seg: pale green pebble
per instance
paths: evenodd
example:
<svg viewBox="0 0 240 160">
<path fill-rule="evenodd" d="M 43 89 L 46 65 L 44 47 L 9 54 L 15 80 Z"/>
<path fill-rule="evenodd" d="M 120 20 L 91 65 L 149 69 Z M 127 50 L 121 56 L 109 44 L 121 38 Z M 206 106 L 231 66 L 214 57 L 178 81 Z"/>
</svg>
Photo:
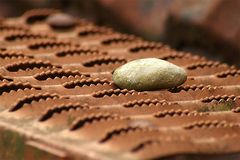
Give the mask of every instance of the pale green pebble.
<svg viewBox="0 0 240 160">
<path fill-rule="evenodd" d="M 140 59 L 129 62 L 118 68 L 114 71 L 113 76 L 113 80 L 116 85 L 120 88 L 125 89 L 133 89 L 138 91 L 157 90 L 161 89 L 172 88 L 180 85 L 185 82 L 187 78 L 187 74 L 185 70 L 184 69 L 169 62 L 160 59 L 154 58 L 147 58 L 143 59 Z"/>
</svg>

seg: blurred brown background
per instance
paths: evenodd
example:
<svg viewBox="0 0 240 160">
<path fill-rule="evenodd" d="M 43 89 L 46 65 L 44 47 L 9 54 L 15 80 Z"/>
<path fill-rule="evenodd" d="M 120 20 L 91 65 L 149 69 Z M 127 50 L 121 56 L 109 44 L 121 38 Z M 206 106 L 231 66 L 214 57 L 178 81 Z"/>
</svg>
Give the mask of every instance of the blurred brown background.
<svg viewBox="0 0 240 160">
<path fill-rule="evenodd" d="M 122 1 L 116 0 L 0 0 L 0 13 L 3 17 L 18 16 L 28 9 L 37 8 L 58 8 L 71 14 L 86 18 L 100 25 L 105 25 L 113 27 L 122 32 L 136 34 L 148 40 L 161 41 L 169 44 L 176 49 L 181 50 L 189 51 L 206 56 L 211 59 L 226 62 L 233 64 L 239 65 L 240 59 L 240 0 L 120 0 Z"/>
</svg>

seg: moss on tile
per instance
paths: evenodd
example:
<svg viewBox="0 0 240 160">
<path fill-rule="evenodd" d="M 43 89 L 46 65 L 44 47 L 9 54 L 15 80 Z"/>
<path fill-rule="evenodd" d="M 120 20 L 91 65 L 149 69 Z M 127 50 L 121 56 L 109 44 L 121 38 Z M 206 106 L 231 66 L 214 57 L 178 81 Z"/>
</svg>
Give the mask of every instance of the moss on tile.
<svg viewBox="0 0 240 160">
<path fill-rule="evenodd" d="M 198 112 L 217 112 L 224 111 L 228 111 L 232 110 L 234 106 L 234 102 L 233 101 L 229 101 L 229 102 L 222 103 L 212 106 L 203 106 L 202 108 L 198 109 Z"/>
</svg>

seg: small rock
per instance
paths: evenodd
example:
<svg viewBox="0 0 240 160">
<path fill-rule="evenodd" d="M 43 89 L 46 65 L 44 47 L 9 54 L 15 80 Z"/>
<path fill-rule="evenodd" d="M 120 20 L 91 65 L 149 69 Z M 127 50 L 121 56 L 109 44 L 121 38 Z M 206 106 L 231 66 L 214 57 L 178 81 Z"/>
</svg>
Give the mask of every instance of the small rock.
<svg viewBox="0 0 240 160">
<path fill-rule="evenodd" d="M 160 59 L 154 58 L 146 58 L 144 59 L 140 59 L 132 61 L 116 69 L 113 74 L 113 80 L 117 86 L 121 88 L 132 89 L 139 91 L 154 90 L 170 88 L 180 85 L 185 82 L 187 78 L 187 74 L 185 70 L 184 69 L 166 61 Z"/>
<path fill-rule="evenodd" d="M 76 19 L 73 17 L 67 14 L 61 13 L 56 13 L 58 14 L 54 14 L 48 17 L 47 22 L 52 28 L 59 29 L 68 29 L 73 28 L 76 24 Z"/>
</svg>

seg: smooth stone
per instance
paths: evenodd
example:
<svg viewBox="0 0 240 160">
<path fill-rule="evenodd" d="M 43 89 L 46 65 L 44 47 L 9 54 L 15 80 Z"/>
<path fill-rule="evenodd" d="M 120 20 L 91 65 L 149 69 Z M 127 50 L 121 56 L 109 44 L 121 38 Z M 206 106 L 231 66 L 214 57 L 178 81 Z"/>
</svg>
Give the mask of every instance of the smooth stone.
<svg viewBox="0 0 240 160">
<path fill-rule="evenodd" d="M 180 85 L 185 82 L 187 78 L 187 74 L 185 70 L 182 68 L 175 65 L 171 63 L 160 59 L 154 58 L 146 58 L 144 59 L 140 59 L 132 61 L 121 66 L 114 71 L 113 76 L 113 80 L 117 86 L 123 89 L 133 89 L 139 91 L 156 90 L 170 88 Z"/>
<path fill-rule="evenodd" d="M 47 22 L 52 28 L 59 29 L 66 29 L 73 28 L 76 24 L 77 23 L 75 18 L 70 15 L 62 13 L 58 13 L 54 14 L 50 16 L 47 18 Z"/>
</svg>

